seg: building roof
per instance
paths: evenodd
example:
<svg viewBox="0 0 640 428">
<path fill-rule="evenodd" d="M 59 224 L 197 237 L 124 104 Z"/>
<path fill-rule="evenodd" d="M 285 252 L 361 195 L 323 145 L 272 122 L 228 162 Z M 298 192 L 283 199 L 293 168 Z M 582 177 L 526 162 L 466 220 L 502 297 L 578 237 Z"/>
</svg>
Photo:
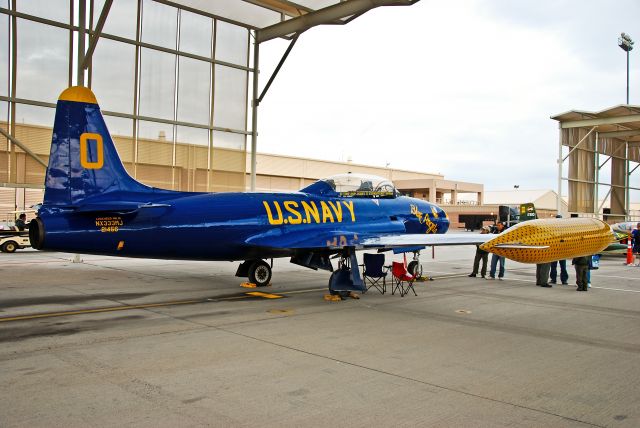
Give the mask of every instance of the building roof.
<svg viewBox="0 0 640 428">
<path fill-rule="evenodd" d="M 596 126 L 601 137 L 609 137 L 631 142 L 640 142 L 640 106 L 636 105 L 621 104 L 598 111 L 573 110 L 552 116 L 551 119 L 559 121 L 561 129 L 574 128 L 590 128 Z"/>
<path fill-rule="evenodd" d="M 556 209 L 557 193 L 554 191 L 549 189 L 531 190 L 518 189 L 516 190 L 490 191 L 485 191 L 484 196 L 484 205 L 518 205 L 524 203 L 534 203 L 536 208 L 547 209 Z M 567 204 L 563 200 L 563 206 Z"/>
</svg>

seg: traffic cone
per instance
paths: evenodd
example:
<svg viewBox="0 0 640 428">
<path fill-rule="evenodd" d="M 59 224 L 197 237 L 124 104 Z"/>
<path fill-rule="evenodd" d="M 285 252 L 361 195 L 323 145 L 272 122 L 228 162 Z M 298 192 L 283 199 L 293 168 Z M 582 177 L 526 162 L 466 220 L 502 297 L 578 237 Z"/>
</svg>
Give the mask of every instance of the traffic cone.
<svg viewBox="0 0 640 428">
<path fill-rule="evenodd" d="M 632 246 L 630 237 L 628 237 L 627 240 L 627 252 L 626 263 L 627 265 L 631 265 L 633 262 Z"/>
</svg>

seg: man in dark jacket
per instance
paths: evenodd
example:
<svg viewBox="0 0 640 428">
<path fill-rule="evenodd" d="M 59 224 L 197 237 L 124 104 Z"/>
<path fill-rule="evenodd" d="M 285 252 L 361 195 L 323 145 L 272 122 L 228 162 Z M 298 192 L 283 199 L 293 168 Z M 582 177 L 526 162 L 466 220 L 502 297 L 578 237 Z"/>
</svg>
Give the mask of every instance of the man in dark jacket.
<svg viewBox="0 0 640 428">
<path fill-rule="evenodd" d="M 27 229 L 28 227 L 26 221 L 26 214 L 22 213 L 19 217 L 17 221 L 16 219 L 15 225 L 19 231 L 24 231 L 26 227 Z"/>
<path fill-rule="evenodd" d="M 588 282 L 587 278 L 587 274 L 589 267 L 589 263 L 591 256 L 586 256 L 582 257 L 573 258 L 572 263 L 575 267 L 576 275 L 577 291 L 586 291 L 588 290 L 587 286 Z"/>
<path fill-rule="evenodd" d="M 480 261 L 482 261 L 481 276 L 483 278 L 485 278 L 486 274 L 488 258 L 488 252 L 484 251 L 485 250 L 480 249 L 480 244 L 476 244 L 476 252 L 474 260 L 473 269 L 472 273 L 467 276 L 472 277 L 476 277 L 478 272 Z M 487 234 L 490 232 L 490 228 L 488 226 L 484 226 L 481 231 L 481 234 Z"/>
</svg>

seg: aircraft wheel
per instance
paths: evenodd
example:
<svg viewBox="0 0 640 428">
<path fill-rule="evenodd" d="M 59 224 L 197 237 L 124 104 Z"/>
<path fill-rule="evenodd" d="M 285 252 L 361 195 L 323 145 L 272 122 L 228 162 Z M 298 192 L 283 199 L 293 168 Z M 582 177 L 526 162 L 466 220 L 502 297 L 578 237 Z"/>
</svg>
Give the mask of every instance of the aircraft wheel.
<svg viewBox="0 0 640 428">
<path fill-rule="evenodd" d="M 257 287 L 265 286 L 269 285 L 272 275 L 272 270 L 269 264 L 262 260 L 258 260 L 251 264 L 249 268 L 248 276 L 249 282 L 256 284 Z"/>
<path fill-rule="evenodd" d="M 8 241 L 4 243 L 1 248 L 2 251 L 8 253 L 14 253 L 18 247 L 17 243 L 13 241 Z"/>
<path fill-rule="evenodd" d="M 407 269 L 408 273 L 416 277 L 418 277 L 422 276 L 422 266 L 418 261 L 414 260 L 408 264 L 408 265 Z"/>
</svg>

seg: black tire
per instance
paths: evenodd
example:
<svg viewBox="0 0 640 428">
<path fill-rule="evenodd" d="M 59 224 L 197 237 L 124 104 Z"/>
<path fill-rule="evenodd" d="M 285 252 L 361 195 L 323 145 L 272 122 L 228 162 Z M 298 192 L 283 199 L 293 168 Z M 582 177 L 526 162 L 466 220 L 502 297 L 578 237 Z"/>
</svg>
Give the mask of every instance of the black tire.
<svg viewBox="0 0 640 428">
<path fill-rule="evenodd" d="M 2 245 L 1 250 L 6 253 L 13 253 L 19 248 L 18 244 L 14 241 L 7 241 Z"/>
<path fill-rule="evenodd" d="M 270 266 L 265 261 L 261 260 L 257 260 L 249 266 L 248 276 L 249 282 L 254 284 L 259 287 L 265 286 L 269 285 L 272 275 L 272 270 Z"/>
<path fill-rule="evenodd" d="M 422 276 L 422 267 L 421 265 L 418 261 L 414 260 L 408 264 L 407 270 L 409 274 L 418 277 Z"/>
</svg>

